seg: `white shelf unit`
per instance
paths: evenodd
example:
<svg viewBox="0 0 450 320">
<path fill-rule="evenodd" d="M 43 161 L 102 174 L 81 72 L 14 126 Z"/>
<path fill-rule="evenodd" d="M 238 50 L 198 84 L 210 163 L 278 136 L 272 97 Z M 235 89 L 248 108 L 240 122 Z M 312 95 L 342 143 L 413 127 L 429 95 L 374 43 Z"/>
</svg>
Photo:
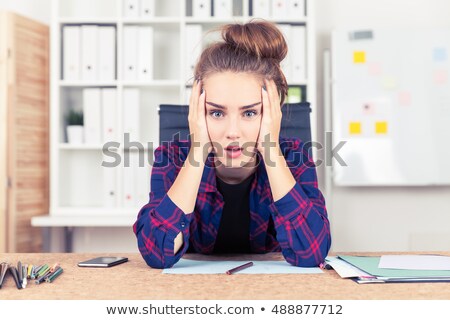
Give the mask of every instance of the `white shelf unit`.
<svg viewBox="0 0 450 320">
<path fill-rule="evenodd" d="M 139 209 L 144 203 L 132 208 L 124 207 L 121 195 L 123 191 L 123 162 L 117 167 L 109 170 L 116 170 L 117 177 L 116 181 L 117 201 L 114 207 L 102 207 L 102 191 L 104 187 L 102 177 L 102 145 L 72 145 L 67 143 L 65 136 L 64 115 L 73 104 L 81 104 L 83 88 L 115 88 L 118 108 L 118 131 L 121 132 L 120 113 L 125 106 L 122 102 L 124 88 L 138 88 L 140 95 L 140 138 L 146 148 L 146 157 L 153 155 L 154 148 L 158 147 L 159 129 L 158 106 L 163 103 L 170 104 L 187 104 L 192 75 L 185 75 L 185 57 L 182 52 L 185 47 L 185 29 L 188 24 L 201 24 L 203 35 L 208 30 L 227 23 L 243 23 L 253 18 L 250 14 L 250 0 L 233 0 L 234 12 L 239 14 L 229 19 L 219 18 L 192 18 L 192 0 L 155 0 L 155 17 L 147 18 L 131 18 L 123 16 L 124 0 L 52 0 L 51 42 L 51 187 L 50 216 L 78 215 L 86 218 L 93 213 L 107 217 L 120 215 L 135 217 Z M 106 25 L 116 27 L 116 79 L 112 81 L 67 81 L 62 78 L 62 28 L 67 25 L 85 25 L 83 24 Z M 153 80 L 144 82 L 140 81 L 124 81 L 122 73 L 123 65 L 123 28 L 129 25 L 139 26 L 148 25 L 154 27 L 154 49 Z M 306 15 L 295 19 L 264 19 L 282 24 L 306 25 L 306 69 L 307 79 L 299 83 L 289 83 L 290 86 L 303 86 L 302 91 L 306 89 L 306 100 L 311 102 L 312 140 L 316 141 L 316 98 L 314 8 L 313 0 L 305 0 Z M 121 136 L 120 147 L 116 149 L 121 158 L 126 154 Z M 202 45 L 203 49 L 209 42 L 218 39 L 218 33 L 215 38 L 204 38 Z M 153 149 L 146 146 L 151 140 L 154 145 Z M 150 189 L 150 173 L 147 180 Z"/>
</svg>

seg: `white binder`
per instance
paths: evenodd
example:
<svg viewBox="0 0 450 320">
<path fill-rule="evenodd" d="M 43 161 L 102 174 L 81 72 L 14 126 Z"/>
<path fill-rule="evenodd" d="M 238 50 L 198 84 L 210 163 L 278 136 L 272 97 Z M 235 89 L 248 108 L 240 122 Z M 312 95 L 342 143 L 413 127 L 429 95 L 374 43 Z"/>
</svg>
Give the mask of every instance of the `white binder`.
<svg viewBox="0 0 450 320">
<path fill-rule="evenodd" d="M 143 17 L 154 17 L 155 15 L 155 0 L 141 0 L 140 7 L 140 16 Z"/>
<path fill-rule="evenodd" d="M 193 17 L 198 18 L 207 18 L 211 17 L 211 0 L 193 0 L 192 3 L 192 7 Z"/>
<path fill-rule="evenodd" d="M 301 82 L 306 80 L 306 30 L 305 26 L 291 26 L 291 36 L 289 46 L 291 53 L 291 78 L 292 82 Z"/>
<path fill-rule="evenodd" d="M 97 81 L 98 77 L 98 26 L 94 25 L 81 25 L 81 36 L 82 48 L 81 53 L 82 71 L 81 73 L 83 81 Z"/>
<path fill-rule="evenodd" d="M 115 45 L 115 36 L 116 32 L 114 27 L 106 26 L 99 27 L 99 59 L 98 57 L 99 65 L 99 81 L 111 81 L 115 79 L 115 62 L 116 58 Z"/>
<path fill-rule="evenodd" d="M 232 17 L 233 13 L 233 1 L 231 0 L 214 0 L 214 5 L 213 9 L 214 13 L 214 17 L 227 18 L 228 18 Z"/>
<path fill-rule="evenodd" d="M 131 18 L 135 18 L 139 16 L 140 9 L 139 6 L 139 0 L 123 0 L 123 15 L 126 17 Z"/>
<path fill-rule="evenodd" d="M 150 182 L 151 181 L 150 176 L 150 166 L 148 162 L 148 153 L 153 151 L 147 151 L 142 155 L 138 156 L 144 159 L 143 163 L 139 163 L 140 159 L 136 159 L 137 165 L 133 168 L 135 168 L 135 182 L 136 180 L 135 187 L 136 185 L 135 194 L 136 194 L 135 201 L 135 207 L 141 207 L 145 204 L 149 202 Z M 138 154 L 140 153 L 135 151 L 132 153 Z"/>
<path fill-rule="evenodd" d="M 198 24 L 187 24 L 186 27 L 186 33 L 185 50 L 186 64 L 185 62 L 186 68 L 186 73 L 185 80 L 193 78 L 195 65 L 201 53 L 202 47 L 201 41 L 202 33 L 202 26 Z"/>
<path fill-rule="evenodd" d="M 103 132 L 103 144 L 111 141 L 118 141 L 117 133 L 117 112 L 116 93 L 116 89 L 112 88 L 106 88 L 101 90 L 102 112 L 102 116 L 103 122 L 102 126 Z"/>
<path fill-rule="evenodd" d="M 295 19 L 304 18 L 306 14 L 305 9 L 305 0 L 288 0 L 287 6 L 288 18 L 293 18 Z"/>
<path fill-rule="evenodd" d="M 272 0 L 272 17 L 275 18 L 280 18 L 284 19 L 288 17 L 288 15 L 287 4 L 288 0 Z"/>
<path fill-rule="evenodd" d="M 140 120 L 139 112 L 140 102 L 140 96 L 139 89 L 133 88 L 127 88 L 123 90 L 123 127 L 124 140 L 125 138 L 125 134 L 129 134 L 129 142 L 139 141 L 139 133 L 140 128 L 139 124 Z"/>
<path fill-rule="evenodd" d="M 81 31 L 79 26 L 64 26 L 63 29 L 63 79 L 69 81 L 79 81 L 81 77 L 80 74 L 81 56 L 80 47 L 80 36 Z"/>
<path fill-rule="evenodd" d="M 101 111 L 101 100 L 100 89 L 96 88 L 87 88 L 83 90 L 83 106 L 84 122 L 85 144 L 100 144 L 102 140 L 101 137 L 102 130 Z"/>
<path fill-rule="evenodd" d="M 253 17 L 268 18 L 272 17 L 271 16 L 271 10 L 270 1 L 266 0 L 253 0 L 253 5 L 252 9 Z"/>
<path fill-rule="evenodd" d="M 137 75 L 138 43 L 137 41 L 138 37 L 138 26 L 124 26 L 123 29 L 123 79 L 127 81 L 137 81 Z"/>
<path fill-rule="evenodd" d="M 138 63 L 138 80 L 143 81 L 149 81 L 153 80 L 153 45 L 154 31 L 153 27 L 149 26 L 143 26 L 139 28 L 138 35 L 139 50 Z"/>
<path fill-rule="evenodd" d="M 104 164 L 102 165 L 103 183 L 103 206 L 111 208 L 117 206 L 117 197 L 118 199 L 117 190 L 117 167 L 108 167 Z M 110 163 L 114 161 L 114 159 L 107 155 L 103 154 L 102 157 L 103 162 Z"/>
<path fill-rule="evenodd" d="M 281 61 L 280 65 L 288 83 L 292 83 L 292 73 L 291 75 L 292 61 L 291 63 L 292 57 L 291 47 L 290 45 L 292 41 L 290 40 L 291 38 L 291 25 L 285 24 L 277 24 L 277 26 L 281 31 L 287 43 L 288 47 L 288 51 L 286 57 Z"/>
<path fill-rule="evenodd" d="M 123 205 L 128 208 L 133 207 L 138 208 L 149 202 L 150 182 L 150 167 L 147 160 L 147 155 L 144 153 L 140 154 L 137 150 L 133 149 L 132 151 L 125 151 L 123 165 Z M 125 157 L 129 157 L 129 166 L 125 162 Z M 144 161 L 141 164 L 140 158 Z"/>
<path fill-rule="evenodd" d="M 137 150 L 134 150 L 129 152 L 127 151 L 124 152 L 123 165 L 123 192 L 122 199 L 124 207 L 135 207 L 135 200 L 136 196 L 135 185 L 136 184 L 135 179 L 135 171 L 136 171 L 135 167 L 137 164 L 136 157 L 138 153 Z M 125 157 L 129 157 L 129 163 L 126 164 Z"/>
</svg>

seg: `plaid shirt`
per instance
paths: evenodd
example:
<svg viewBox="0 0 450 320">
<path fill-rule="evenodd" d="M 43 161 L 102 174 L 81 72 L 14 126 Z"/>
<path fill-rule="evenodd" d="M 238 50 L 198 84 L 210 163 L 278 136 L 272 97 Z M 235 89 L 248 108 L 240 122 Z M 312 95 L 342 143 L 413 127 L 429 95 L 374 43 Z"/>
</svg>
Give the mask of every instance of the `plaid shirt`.
<svg viewBox="0 0 450 320">
<path fill-rule="evenodd" d="M 318 187 L 315 166 L 303 142 L 297 138 L 280 138 L 280 148 L 297 183 L 285 196 L 274 202 L 272 196 L 268 178 L 262 157 L 258 152 L 259 164 L 250 191 L 250 227 L 249 234 L 252 253 L 262 253 L 281 251 L 287 262 L 293 265 L 302 267 L 317 266 L 324 261 L 331 244 L 330 228 L 324 198 Z M 212 152 L 207 158 L 194 210 L 193 212 L 186 214 L 168 197 L 167 193 L 181 169 L 190 149 L 190 141 L 174 141 L 160 146 L 154 152 L 155 160 L 152 167 L 150 201 L 140 209 L 133 230 L 136 235 L 139 249 L 147 264 L 154 268 L 168 268 L 174 265 L 190 247 L 192 251 L 212 255 L 225 201 L 216 186 L 216 176 Z M 174 239 L 182 231 L 184 244 L 174 255 Z M 275 232 L 269 232 L 269 222 L 275 226 Z"/>
</svg>

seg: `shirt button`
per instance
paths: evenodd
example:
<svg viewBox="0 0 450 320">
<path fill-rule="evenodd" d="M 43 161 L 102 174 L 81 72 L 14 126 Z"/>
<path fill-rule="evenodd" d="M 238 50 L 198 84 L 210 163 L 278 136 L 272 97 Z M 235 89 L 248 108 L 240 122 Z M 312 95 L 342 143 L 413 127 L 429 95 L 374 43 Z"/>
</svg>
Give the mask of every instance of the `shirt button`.
<svg viewBox="0 0 450 320">
<path fill-rule="evenodd" d="M 183 222 L 181 222 L 181 227 L 184 228 L 185 227 L 185 223 Z"/>
</svg>

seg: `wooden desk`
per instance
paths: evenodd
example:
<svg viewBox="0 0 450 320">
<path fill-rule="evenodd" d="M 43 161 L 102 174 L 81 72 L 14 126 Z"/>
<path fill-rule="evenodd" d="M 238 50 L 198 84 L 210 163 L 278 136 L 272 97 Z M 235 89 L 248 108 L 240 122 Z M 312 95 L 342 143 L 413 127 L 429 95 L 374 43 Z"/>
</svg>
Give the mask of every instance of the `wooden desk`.
<svg viewBox="0 0 450 320">
<path fill-rule="evenodd" d="M 19 259 L 24 263 L 38 264 L 60 262 L 64 270 L 63 274 L 52 283 L 35 284 L 30 282 L 26 289 L 18 290 L 9 273 L 0 292 L 0 300 L 11 299 L 84 299 L 88 300 L 163 299 L 234 299 L 238 300 L 251 299 L 287 300 L 314 299 L 343 299 L 450 299 L 450 283 L 358 284 L 348 279 L 342 279 L 332 270 L 325 270 L 323 274 L 242 274 L 228 275 L 224 274 L 186 275 L 162 274 L 162 270 L 148 267 L 140 254 L 114 254 L 129 257 L 129 262 L 110 268 L 81 268 L 76 266 L 78 262 L 97 256 L 112 254 L 39 253 L 23 254 L 16 253 L 12 254 L 0 254 L 0 261 L 7 261 L 16 265 Z M 196 254 L 186 254 L 184 258 L 197 259 L 257 260 L 283 260 L 281 253 L 270 253 L 261 255 L 225 255 L 221 257 Z M 384 253 L 371 253 L 367 255 L 379 255 Z M 365 253 L 349 253 L 357 255 Z"/>
</svg>

